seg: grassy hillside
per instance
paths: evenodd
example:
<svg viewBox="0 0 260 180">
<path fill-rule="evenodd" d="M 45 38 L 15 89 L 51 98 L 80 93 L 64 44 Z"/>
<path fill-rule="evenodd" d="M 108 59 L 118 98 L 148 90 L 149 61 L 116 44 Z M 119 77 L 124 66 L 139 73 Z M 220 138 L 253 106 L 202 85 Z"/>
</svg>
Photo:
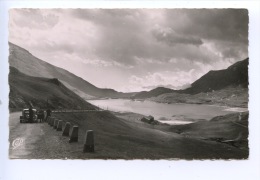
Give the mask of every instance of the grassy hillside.
<svg viewBox="0 0 260 180">
<path fill-rule="evenodd" d="M 214 71 L 210 71 L 192 84 L 191 87 L 180 92 L 191 94 L 195 94 L 203 92 L 210 92 L 213 90 L 220 90 L 225 88 L 231 86 L 235 87 L 238 86 L 245 88 L 249 87 L 248 86 L 248 70 L 249 58 L 246 59 L 238 62 L 223 70 Z"/>
<path fill-rule="evenodd" d="M 106 111 L 100 112 L 70 113 L 55 113 L 55 117 L 64 121 L 64 122 L 71 122 L 72 125 L 79 125 L 79 142 L 67 147 L 66 154 L 62 153 L 63 157 L 58 158 L 70 158 L 91 159 L 95 158 L 102 159 L 166 159 L 172 158 L 191 159 L 210 159 L 212 158 L 217 159 L 221 158 L 226 159 L 238 158 L 239 159 L 248 157 L 248 150 L 235 147 L 225 144 L 213 141 L 202 140 L 197 138 L 186 136 L 166 130 L 159 129 L 155 126 L 150 125 L 149 128 L 146 123 L 132 121 L 119 118 Z M 82 149 L 84 142 L 84 136 L 87 130 L 94 130 L 95 138 L 95 153 L 82 153 Z M 64 138 L 60 136 L 59 140 L 68 142 L 68 139 L 64 140 Z"/>
<path fill-rule="evenodd" d="M 86 98 L 101 97 L 119 97 L 123 98 L 126 97 L 130 97 L 134 93 L 124 93 L 118 92 L 112 89 L 105 89 L 99 88 L 93 85 L 81 78 L 61 68 L 59 68 L 37 58 L 30 53 L 26 50 L 16 45 L 9 43 L 9 49 L 10 53 L 9 58 L 9 62 L 10 66 L 14 67 L 23 73 L 32 76 L 39 77 L 52 78 L 56 78 L 60 81 L 65 83 L 63 84 L 70 89 L 83 98 L 88 99 Z"/>
<path fill-rule="evenodd" d="M 17 109 L 18 108 L 24 108 L 29 106 L 29 103 L 32 103 L 34 107 L 39 108 L 48 108 L 46 107 L 54 108 L 58 108 L 81 109 L 94 109 L 95 107 L 84 100 L 66 87 L 57 79 L 42 78 L 29 76 L 22 73 L 16 69 L 10 66 L 9 81 L 10 90 L 9 99 L 9 107 Z M 48 107 L 47 104 L 47 99 L 48 101 Z"/>
<path fill-rule="evenodd" d="M 228 140 L 235 140 L 235 141 L 234 145 L 242 149 L 248 149 L 248 112 L 246 113 L 242 113 L 228 114 L 230 115 L 216 117 L 209 121 L 204 121 L 183 125 L 179 125 L 173 126 L 169 129 L 173 132 L 174 132 L 187 136 L 189 136 L 212 141 L 224 142 Z"/>
<path fill-rule="evenodd" d="M 180 103 L 211 104 L 217 104 L 230 106 L 241 107 L 248 107 L 248 66 L 249 60 L 248 58 L 232 65 L 226 69 L 217 71 L 211 71 L 206 74 L 192 84 L 190 88 L 183 90 L 174 90 L 166 88 L 157 88 L 147 92 L 141 92 L 136 94 L 133 98 L 138 99 L 146 99 L 148 98 L 153 101 L 165 103 Z"/>
</svg>

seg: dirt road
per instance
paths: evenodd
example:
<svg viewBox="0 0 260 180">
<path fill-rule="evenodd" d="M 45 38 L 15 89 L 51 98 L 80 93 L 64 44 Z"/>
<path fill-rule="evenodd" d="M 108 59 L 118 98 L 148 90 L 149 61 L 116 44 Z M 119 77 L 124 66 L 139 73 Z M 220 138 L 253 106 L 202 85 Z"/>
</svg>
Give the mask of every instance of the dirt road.
<svg viewBox="0 0 260 180">
<path fill-rule="evenodd" d="M 62 133 L 55 130 L 46 123 L 19 123 L 19 117 L 21 114 L 21 112 L 10 113 L 9 124 L 10 129 L 9 140 L 10 143 L 9 148 L 9 158 L 12 159 L 18 158 L 19 159 L 51 159 L 55 158 L 64 159 L 68 157 L 66 152 L 69 147 L 68 144 L 68 139 L 59 135 Z"/>
<path fill-rule="evenodd" d="M 69 138 L 61 135 L 62 131 L 57 131 L 51 127 L 46 123 L 36 123 L 32 124 L 19 122 L 19 117 L 22 112 L 10 113 L 10 136 L 9 158 L 14 159 L 16 158 L 21 159 L 108 159 L 167 159 L 171 158 L 190 159 L 243 159 L 248 157 L 248 151 L 230 146 L 231 145 L 215 142 L 202 140 L 197 138 L 189 137 L 170 132 L 149 127 L 144 124 L 137 123 L 119 119 L 107 112 L 64 113 L 53 114 L 55 117 L 71 124 L 79 126 L 79 142 L 75 143 L 68 143 Z M 87 128 L 95 131 L 95 153 L 82 153 L 84 142 L 84 136 Z"/>
<path fill-rule="evenodd" d="M 44 124 L 24 124 L 20 124 L 19 119 L 20 114 L 21 116 L 21 112 L 10 113 L 9 124 L 10 129 L 9 144 L 10 142 L 9 151 L 9 157 L 12 158 L 28 157 L 28 156 L 32 151 L 34 149 L 34 145 L 39 139 L 43 137 L 44 134 L 42 129 L 43 125 Z"/>
</svg>

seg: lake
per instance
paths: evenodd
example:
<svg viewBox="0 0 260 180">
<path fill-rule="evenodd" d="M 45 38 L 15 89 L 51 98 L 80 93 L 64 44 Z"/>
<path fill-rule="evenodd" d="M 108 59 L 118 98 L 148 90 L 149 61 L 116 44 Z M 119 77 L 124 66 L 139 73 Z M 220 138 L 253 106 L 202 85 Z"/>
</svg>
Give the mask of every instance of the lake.
<svg viewBox="0 0 260 180">
<path fill-rule="evenodd" d="M 125 99 L 104 99 L 100 100 L 88 100 L 88 102 L 97 106 L 103 109 L 120 112 L 132 112 L 145 115 L 152 115 L 155 119 L 168 124 L 186 124 L 201 120 L 209 120 L 214 117 L 231 113 L 238 112 L 243 112 L 248 110 L 245 108 L 233 108 L 213 105 L 197 104 L 170 104 L 158 103 L 150 101 L 136 101 Z"/>
</svg>

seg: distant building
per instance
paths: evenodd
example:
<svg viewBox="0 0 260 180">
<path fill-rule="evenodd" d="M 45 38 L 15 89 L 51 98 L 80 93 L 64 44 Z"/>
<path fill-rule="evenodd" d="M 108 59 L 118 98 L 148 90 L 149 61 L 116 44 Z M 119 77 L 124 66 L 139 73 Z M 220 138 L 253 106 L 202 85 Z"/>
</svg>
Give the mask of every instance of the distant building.
<svg viewBox="0 0 260 180">
<path fill-rule="evenodd" d="M 153 125 L 158 124 L 159 124 L 159 122 L 155 120 L 154 121 L 154 117 L 149 115 L 150 116 L 145 116 L 140 119 L 140 121 L 151 124 L 155 124 Z"/>
</svg>

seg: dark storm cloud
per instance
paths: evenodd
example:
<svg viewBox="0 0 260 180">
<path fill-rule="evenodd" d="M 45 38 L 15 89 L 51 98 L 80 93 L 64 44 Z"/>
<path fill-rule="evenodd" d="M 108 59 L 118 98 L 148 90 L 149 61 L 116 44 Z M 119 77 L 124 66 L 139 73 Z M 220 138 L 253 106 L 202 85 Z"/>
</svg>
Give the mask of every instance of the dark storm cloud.
<svg viewBox="0 0 260 180">
<path fill-rule="evenodd" d="M 180 32 L 187 34 L 198 36 L 202 38 L 218 40 L 228 40 L 236 42 L 242 42 L 246 43 L 248 38 L 248 11 L 245 9 L 195 9 L 191 10 L 185 9 L 187 10 L 178 10 L 174 11 L 168 10 L 166 11 L 166 15 L 169 20 L 170 25 L 175 31 Z M 179 26 L 174 25 L 175 21 L 183 24 Z M 180 20 L 178 20 L 180 14 L 182 14 Z"/>
<path fill-rule="evenodd" d="M 99 26 L 102 32 L 103 43 L 99 44 L 98 50 L 100 56 L 109 58 L 122 63 L 131 64 L 135 64 L 134 57 L 148 58 L 152 58 L 158 61 L 167 61 L 173 57 L 194 60 L 200 60 L 205 63 L 209 63 L 215 59 L 215 55 L 210 53 L 206 48 L 190 47 L 190 45 L 197 46 L 203 45 L 203 40 L 213 42 L 212 46 L 218 48 L 211 51 L 219 51 L 223 58 L 238 57 L 243 56 L 242 50 L 246 57 L 247 50 L 241 48 L 248 44 L 248 14 L 247 10 L 227 9 L 176 9 L 172 10 L 158 9 L 145 10 L 137 9 L 112 9 L 108 10 L 100 9 L 75 9 L 72 13 L 74 17 L 91 22 Z M 162 22 L 147 18 L 147 14 L 154 14 L 159 12 L 162 14 Z M 154 24 L 149 24 L 153 26 L 146 26 L 148 21 L 154 21 Z M 230 45 L 235 48 L 231 50 L 227 45 Z M 157 42 L 150 40 L 154 37 Z M 167 44 L 169 47 L 162 45 Z M 229 53 L 233 52 L 233 56 Z"/>
<path fill-rule="evenodd" d="M 89 21 L 99 26 L 102 33 L 102 41 L 97 48 L 100 57 L 107 60 L 112 59 L 121 63 L 131 65 L 136 64 L 135 57 L 139 57 L 143 59 L 154 59 L 154 61 L 169 61 L 173 56 L 187 59 L 194 58 L 205 59 L 205 55 L 199 54 L 200 50 L 192 47 L 184 47 L 181 45 L 201 45 L 202 41 L 198 37 L 188 36 L 184 34 L 178 34 L 171 31 L 165 31 L 165 30 L 153 27 L 153 19 L 148 19 L 146 12 L 153 14 L 154 11 L 162 12 L 165 10 L 147 10 L 117 9 L 110 10 L 96 9 L 88 10 L 79 9 L 72 11 L 73 16 L 74 16 L 82 20 Z M 173 48 L 162 45 L 161 42 L 167 43 L 169 45 L 177 44 L 182 46 Z M 151 21 L 152 27 L 146 26 L 147 21 Z M 188 53 L 183 49 L 192 50 Z M 156 41 L 152 40 L 155 36 Z"/>
<path fill-rule="evenodd" d="M 245 9 L 182 9 L 178 10 L 166 10 L 165 13 L 167 20 L 168 27 L 172 28 L 175 32 L 183 34 L 187 36 L 199 37 L 201 39 L 212 43 L 214 47 L 218 47 L 214 51 L 221 53 L 223 59 L 228 58 L 246 58 L 248 52 L 247 48 L 248 44 L 248 11 Z"/>
</svg>

